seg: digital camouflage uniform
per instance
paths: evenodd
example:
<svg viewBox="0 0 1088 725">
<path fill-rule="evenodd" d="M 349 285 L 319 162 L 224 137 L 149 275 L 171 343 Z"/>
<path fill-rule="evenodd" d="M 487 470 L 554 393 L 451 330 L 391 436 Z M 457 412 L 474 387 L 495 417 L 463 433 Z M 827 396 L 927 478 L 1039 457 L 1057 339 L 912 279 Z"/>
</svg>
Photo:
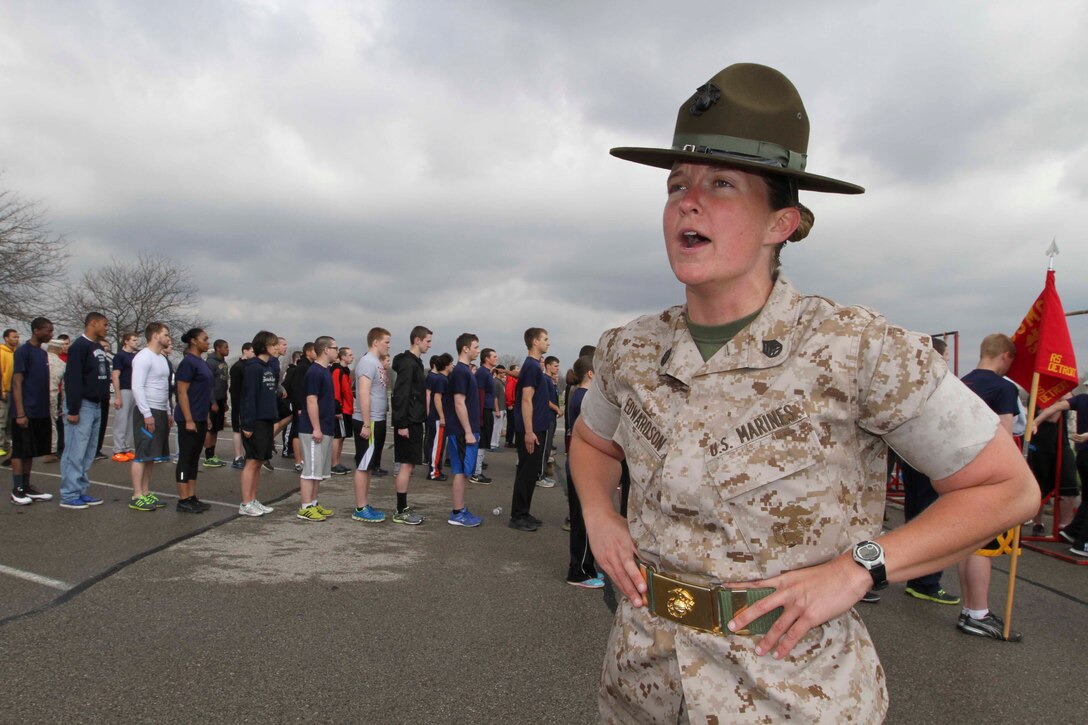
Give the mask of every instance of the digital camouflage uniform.
<svg viewBox="0 0 1088 725">
<path fill-rule="evenodd" d="M 839 306 L 824 298 L 800 295 L 780 277 L 759 317 L 705 363 L 691 338 L 680 305 L 603 334 L 596 351 L 594 383 L 583 401 L 582 418 L 593 432 L 622 446 L 631 472 L 628 525 L 642 559 L 668 575 L 699 585 L 750 581 L 825 562 L 879 533 L 884 507 L 886 445 L 933 479 L 944 478 L 970 462 L 991 440 L 999 424 L 995 415 L 951 373 L 926 336 L 888 325 L 884 318 L 865 308 Z M 624 603 L 618 609 L 603 670 L 600 703 L 602 718 L 610 722 L 776 723 L 781 721 L 879 723 L 888 709 L 884 674 L 868 632 L 855 610 L 812 629 L 783 660 L 755 656 L 756 637 L 702 633 Z"/>
</svg>

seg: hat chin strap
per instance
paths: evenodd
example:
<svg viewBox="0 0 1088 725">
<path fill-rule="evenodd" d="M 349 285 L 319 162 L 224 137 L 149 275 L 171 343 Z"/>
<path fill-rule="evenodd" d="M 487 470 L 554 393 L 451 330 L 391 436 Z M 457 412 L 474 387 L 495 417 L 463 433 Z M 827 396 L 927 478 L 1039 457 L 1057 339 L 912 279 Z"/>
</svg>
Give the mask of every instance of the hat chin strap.
<svg viewBox="0 0 1088 725">
<path fill-rule="evenodd" d="M 795 152 L 775 143 L 715 134 L 675 134 L 672 147 L 674 150 L 705 154 L 710 156 L 729 158 L 768 165 L 803 172 L 807 162 L 807 154 Z"/>
</svg>

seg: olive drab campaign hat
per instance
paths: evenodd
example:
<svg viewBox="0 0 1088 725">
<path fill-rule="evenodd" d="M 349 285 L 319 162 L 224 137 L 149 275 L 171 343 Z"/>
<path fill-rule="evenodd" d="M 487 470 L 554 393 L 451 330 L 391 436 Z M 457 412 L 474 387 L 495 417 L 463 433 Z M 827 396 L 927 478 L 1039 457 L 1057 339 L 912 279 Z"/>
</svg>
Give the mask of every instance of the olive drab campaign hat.
<svg viewBox="0 0 1088 725">
<path fill-rule="evenodd" d="M 762 65 L 745 63 L 728 66 L 698 89 L 679 109 L 672 146 L 666 149 L 625 147 L 613 148 L 610 153 L 618 158 L 669 170 L 675 162 L 685 162 L 724 165 L 760 173 L 787 176 L 794 180 L 798 189 L 833 193 L 856 194 L 865 192 L 862 187 L 846 182 L 805 172 L 810 122 L 800 96 L 793 84 L 781 72 Z"/>
</svg>

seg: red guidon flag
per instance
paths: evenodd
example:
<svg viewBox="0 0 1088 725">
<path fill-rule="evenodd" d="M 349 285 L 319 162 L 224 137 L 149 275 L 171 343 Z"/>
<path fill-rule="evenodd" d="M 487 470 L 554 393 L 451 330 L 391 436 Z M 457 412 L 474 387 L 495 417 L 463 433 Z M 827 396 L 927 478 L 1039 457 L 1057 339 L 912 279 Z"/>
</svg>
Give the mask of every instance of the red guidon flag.
<svg viewBox="0 0 1088 725">
<path fill-rule="evenodd" d="M 1016 347 L 1017 354 L 1007 376 L 1021 386 L 1030 391 L 1034 372 L 1039 374 L 1039 384 L 1037 396 L 1037 408 L 1041 410 L 1060 399 L 1064 394 L 1077 386 L 1078 380 L 1074 350 L 1069 333 L 1064 311 L 1055 284 L 1055 272 L 1049 269 L 1043 290 L 1023 320 L 1012 339 Z"/>
</svg>

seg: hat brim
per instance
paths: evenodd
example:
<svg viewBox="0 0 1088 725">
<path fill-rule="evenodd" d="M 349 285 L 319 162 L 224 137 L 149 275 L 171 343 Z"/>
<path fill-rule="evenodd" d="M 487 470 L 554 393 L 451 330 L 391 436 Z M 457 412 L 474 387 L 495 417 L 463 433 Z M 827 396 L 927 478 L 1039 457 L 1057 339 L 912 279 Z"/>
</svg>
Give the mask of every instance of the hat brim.
<svg viewBox="0 0 1088 725">
<path fill-rule="evenodd" d="M 677 162 L 708 164 L 737 168 L 765 175 L 769 174 L 790 177 L 796 180 L 798 189 L 820 192 L 846 194 L 862 194 L 865 190 L 861 186 L 827 177 L 751 161 L 729 157 L 714 156 L 699 152 L 670 149 L 641 148 L 636 147 L 618 147 L 610 150 L 610 154 L 620 159 L 664 169 L 670 169 Z"/>
</svg>

